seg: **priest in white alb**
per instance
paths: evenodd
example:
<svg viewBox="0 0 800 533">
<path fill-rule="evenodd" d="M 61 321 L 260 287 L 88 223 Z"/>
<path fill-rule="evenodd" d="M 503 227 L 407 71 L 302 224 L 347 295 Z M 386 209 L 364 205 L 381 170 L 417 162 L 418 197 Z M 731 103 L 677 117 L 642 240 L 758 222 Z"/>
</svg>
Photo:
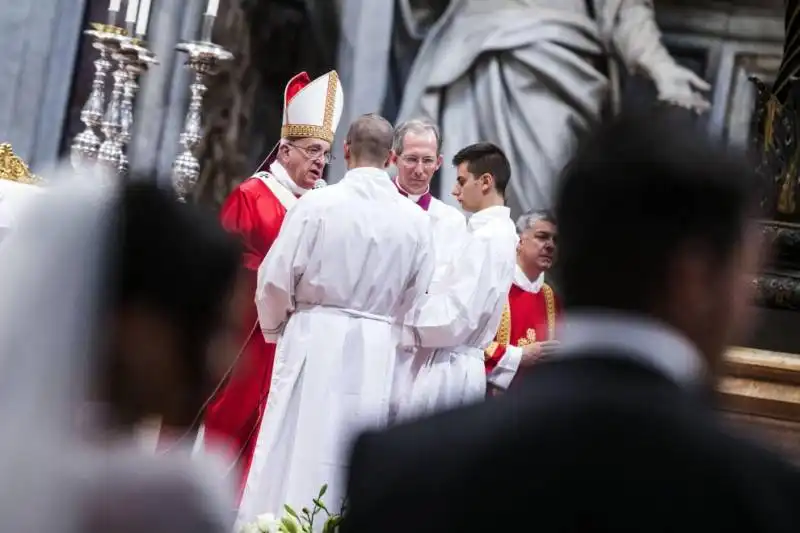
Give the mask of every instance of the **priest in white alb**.
<svg viewBox="0 0 800 533">
<path fill-rule="evenodd" d="M 442 141 L 438 126 L 426 120 L 413 119 L 400 124 L 395 128 L 392 155 L 392 160 L 397 172 L 393 180 L 400 193 L 414 202 L 428 215 L 433 230 L 433 244 L 436 254 L 436 266 L 432 283 L 433 288 L 440 281 L 463 244 L 467 229 L 466 218 L 462 212 L 431 195 L 430 186 L 433 175 L 442 166 L 443 158 L 441 151 Z M 425 360 L 425 356 L 413 347 L 398 346 L 398 364 L 395 377 L 392 404 L 392 418 L 398 412 L 400 404 L 407 398 L 411 384 L 419 369 L 419 363 Z"/>
<path fill-rule="evenodd" d="M 352 439 L 363 429 L 383 426 L 387 422 L 399 331 L 396 325 L 428 289 L 434 268 L 431 228 L 424 211 L 399 194 L 385 170 L 390 156 L 392 126 L 379 115 L 364 115 L 351 125 L 344 147 L 349 170 L 338 184 L 309 192 L 288 212 L 280 233 L 259 269 L 256 300 L 261 328 L 267 340 L 279 339 L 270 391 L 238 517 L 246 522 L 263 513 L 282 514 L 286 503 L 298 509 L 311 505 L 322 484 L 330 486 L 324 500 L 332 513 L 339 510 L 344 493 L 346 462 Z"/>
<path fill-rule="evenodd" d="M 463 246 L 440 281 L 430 287 L 428 293 L 406 317 L 403 344 L 424 348 L 437 348 L 434 352 L 418 349 L 417 356 L 425 358 L 399 411 L 400 418 L 413 417 L 485 398 L 486 382 L 484 363 L 484 350 L 494 339 L 515 271 L 517 239 L 515 226 L 510 217 L 510 209 L 504 206 L 504 193 L 510 179 L 510 164 L 501 149 L 490 143 L 477 143 L 461 150 L 452 159 L 458 175 L 453 194 L 464 209 L 472 214 L 468 221 L 468 235 Z"/>
</svg>

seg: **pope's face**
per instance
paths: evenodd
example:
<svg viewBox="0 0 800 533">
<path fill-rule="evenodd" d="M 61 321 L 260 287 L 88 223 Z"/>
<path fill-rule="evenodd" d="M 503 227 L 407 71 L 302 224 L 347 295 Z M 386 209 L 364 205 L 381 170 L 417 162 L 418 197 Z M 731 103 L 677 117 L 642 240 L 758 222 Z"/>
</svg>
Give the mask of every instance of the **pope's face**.
<svg viewBox="0 0 800 533">
<path fill-rule="evenodd" d="M 397 168 L 397 181 L 401 188 L 409 194 L 421 195 L 428 191 L 432 177 L 441 164 L 443 158 L 439 153 L 435 134 L 431 130 L 424 133 L 418 134 L 411 132 L 407 133 L 403 140 L 403 149 L 401 154 L 392 154 L 392 162 Z"/>
<path fill-rule="evenodd" d="M 298 186 L 304 189 L 311 189 L 317 180 L 322 178 L 325 165 L 330 161 L 330 143 L 321 139 L 311 138 L 302 138 L 288 141 L 281 149 L 281 162 L 289 175 Z"/>
</svg>

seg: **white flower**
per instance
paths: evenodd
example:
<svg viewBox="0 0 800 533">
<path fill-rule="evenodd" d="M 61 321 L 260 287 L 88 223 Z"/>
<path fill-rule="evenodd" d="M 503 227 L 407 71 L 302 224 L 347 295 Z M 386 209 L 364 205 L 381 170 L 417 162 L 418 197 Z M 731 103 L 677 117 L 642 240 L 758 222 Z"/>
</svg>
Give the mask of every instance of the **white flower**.
<svg viewBox="0 0 800 533">
<path fill-rule="evenodd" d="M 261 533 L 278 533 L 278 523 L 276 518 L 273 514 L 269 513 L 264 513 L 256 517 L 257 531 Z"/>
<path fill-rule="evenodd" d="M 254 523 L 245 523 L 241 528 L 241 533 L 260 533 L 259 530 L 258 526 Z"/>
</svg>

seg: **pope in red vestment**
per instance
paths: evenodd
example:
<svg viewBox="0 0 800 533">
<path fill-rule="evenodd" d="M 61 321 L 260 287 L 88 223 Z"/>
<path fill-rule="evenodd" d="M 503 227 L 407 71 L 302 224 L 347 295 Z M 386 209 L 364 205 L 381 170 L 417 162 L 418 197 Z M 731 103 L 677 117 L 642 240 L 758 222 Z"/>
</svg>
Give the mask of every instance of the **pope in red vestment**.
<svg viewBox="0 0 800 533">
<path fill-rule="evenodd" d="M 544 280 L 544 274 L 552 265 L 555 254 L 556 227 L 552 216 L 543 211 L 523 215 L 517 224 L 520 237 L 518 248 L 518 261 L 514 279 L 495 339 L 485 351 L 485 365 L 490 394 L 508 388 L 519 374 L 528 371 L 540 357 L 546 354 L 556 346 L 556 325 L 560 312 L 560 304 L 554 291 Z"/>
<path fill-rule="evenodd" d="M 278 234 L 286 214 L 304 193 L 323 184 L 322 177 L 324 167 L 330 160 L 330 149 L 341 112 L 341 106 L 332 106 L 330 95 L 341 91 L 337 73 L 332 71 L 312 81 L 304 71 L 288 82 L 285 92 L 284 113 L 281 140 L 254 175 L 236 188 L 225 201 L 220 214 L 221 221 L 226 230 L 239 236 L 244 249 L 242 261 L 251 292 L 255 294 L 258 269 Z M 239 356 L 227 379 L 212 398 L 205 411 L 202 442 L 220 444 L 228 448 L 239 464 L 240 486 L 246 478 L 253 455 L 270 384 L 276 345 L 266 341 L 258 324 L 257 310 L 254 301 L 249 302 L 241 332 L 241 348 Z"/>
</svg>

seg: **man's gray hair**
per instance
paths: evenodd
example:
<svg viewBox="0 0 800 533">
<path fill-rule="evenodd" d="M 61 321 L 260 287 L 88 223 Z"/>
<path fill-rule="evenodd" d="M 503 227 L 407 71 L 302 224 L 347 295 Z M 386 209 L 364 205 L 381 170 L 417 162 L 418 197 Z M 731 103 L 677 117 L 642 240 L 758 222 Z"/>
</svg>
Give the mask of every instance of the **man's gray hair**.
<svg viewBox="0 0 800 533">
<path fill-rule="evenodd" d="M 543 208 L 542 210 L 532 210 L 525 213 L 518 218 L 516 224 L 517 233 L 520 235 L 527 230 L 533 227 L 535 223 L 541 220 L 554 224 L 556 224 L 556 220 L 552 212 Z"/>
<path fill-rule="evenodd" d="M 441 153 L 442 145 L 442 139 L 439 127 L 433 122 L 426 119 L 412 119 L 401 123 L 395 128 L 394 133 L 392 147 L 393 151 L 398 155 L 402 154 L 404 146 L 404 139 L 406 134 L 410 133 L 418 135 L 423 135 L 427 133 L 433 133 L 436 141 L 436 151 L 437 155 Z"/>
</svg>

